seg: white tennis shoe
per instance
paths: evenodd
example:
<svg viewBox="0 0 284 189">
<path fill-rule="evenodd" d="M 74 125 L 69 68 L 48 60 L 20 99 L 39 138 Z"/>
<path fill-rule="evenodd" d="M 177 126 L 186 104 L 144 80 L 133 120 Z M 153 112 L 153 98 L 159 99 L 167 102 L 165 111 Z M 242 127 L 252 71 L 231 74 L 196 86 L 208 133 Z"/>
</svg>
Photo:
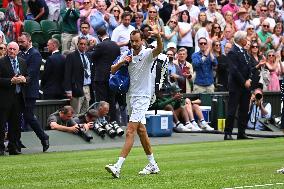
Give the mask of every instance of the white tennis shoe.
<svg viewBox="0 0 284 189">
<path fill-rule="evenodd" d="M 111 173 L 114 178 L 119 178 L 120 176 L 120 169 L 115 166 L 116 165 L 110 164 L 108 165 L 106 165 L 105 168 L 109 173 Z"/>
<path fill-rule="evenodd" d="M 156 174 L 160 172 L 160 170 L 157 164 L 158 163 L 153 164 L 149 163 L 143 170 L 139 172 L 139 175 L 145 175 L 152 174 Z"/>
</svg>

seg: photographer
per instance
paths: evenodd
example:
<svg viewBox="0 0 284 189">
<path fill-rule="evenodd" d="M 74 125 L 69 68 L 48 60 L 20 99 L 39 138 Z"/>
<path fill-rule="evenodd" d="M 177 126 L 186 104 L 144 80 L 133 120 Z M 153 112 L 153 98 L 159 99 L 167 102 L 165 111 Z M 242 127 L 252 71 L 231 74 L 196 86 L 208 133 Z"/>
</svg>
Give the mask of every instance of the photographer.
<svg viewBox="0 0 284 189">
<path fill-rule="evenodd" d="M 269 103 L 264 103 L 263 100 L 263 94 L 262 87 L 260 86 L 254 90 L 252 96 L 251 94 L 250 104 L 248 125 L 247 125 L 249 129 L 259 130 L 261 131 L 265 130 L 265 128 L 263 124 L 259 121 L 259 119 L 264 118 L 269 119 L 271 116 L 271 104 Z"/>
<path fill-rule="evenodd" d="M 78 124 L 82 124 L 86 130 L 92 129 L 93 127 L 93 123 L 97 120 L 98 116 L 98 114 L 96 110 L 92 109 L 88 110 L 85 114 L 79 115 L 79 116 L 74 118 L 74 121 Z"/>
<path fill-rule="evenodd" d="M 85 140 L 89 142 L 93 137 L 89 135 L 86 133 L 89 129 L 89 125 L 87 124 L 77 124 L 74 119 L 74 109 L 70 106 L 64 106 L 63 108 L 50 115 L 49 116 L 47 122 L 47 126 L 51 128 L 52 130 L 56 130 L 66 132 L 72 133 L 80 136 Z"/>
</svg>

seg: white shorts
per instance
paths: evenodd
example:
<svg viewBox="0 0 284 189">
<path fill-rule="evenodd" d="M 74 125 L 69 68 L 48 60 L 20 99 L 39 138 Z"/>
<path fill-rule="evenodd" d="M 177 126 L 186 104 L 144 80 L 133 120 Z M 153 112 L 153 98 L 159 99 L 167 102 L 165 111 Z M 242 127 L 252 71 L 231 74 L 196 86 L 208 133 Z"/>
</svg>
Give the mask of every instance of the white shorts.
<svg viewBox="0 0 284 189">
<path fill-rule="evenodd" d="M 129 118 L 130 123 L 131 122 L 139 122 L 145 125 L 146 124 L 146 120 L 145 115 L 149 107 L 150 103 L 150 97 L 142 96 L 130 96 L 132 97 L 127 97 L 127 106 Z"/>
</svg>

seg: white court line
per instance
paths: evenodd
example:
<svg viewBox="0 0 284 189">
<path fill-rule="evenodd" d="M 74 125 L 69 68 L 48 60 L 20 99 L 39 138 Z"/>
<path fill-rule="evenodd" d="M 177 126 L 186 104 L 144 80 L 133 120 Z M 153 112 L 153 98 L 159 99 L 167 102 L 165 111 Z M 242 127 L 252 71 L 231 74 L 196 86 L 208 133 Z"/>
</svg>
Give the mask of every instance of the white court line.
<svg viewBox="0 0 284 189">
<path fill-rule="evenodd" d="M 284 185 L 284 183 L 276 183 L 274 184 L 271 183 L 267 184 L 261 184 L 249 186 L 240 186 L 229 188 L 222 188 L 225 189 L 236 189 L 251 188 L 258 188 L 270 186 L 279 185 Z"/>
</svg>

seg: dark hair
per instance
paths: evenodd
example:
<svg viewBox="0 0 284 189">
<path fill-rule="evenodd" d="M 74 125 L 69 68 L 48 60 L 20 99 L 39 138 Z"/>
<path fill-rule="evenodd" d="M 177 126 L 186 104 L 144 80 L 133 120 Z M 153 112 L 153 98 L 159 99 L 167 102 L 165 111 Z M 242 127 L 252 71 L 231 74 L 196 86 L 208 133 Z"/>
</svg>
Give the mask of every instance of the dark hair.
<svg viewBox="0 0 284 189">
<path fill-rule="evenodd" d="M 122 19 L 123 19 L 128 16 L 130 16 L 130 19 L 132 19 L 132 14 L 130 12 L 126 11 L 122 13 L 121 18 Z"/>
<path fill-rule="evenodd" d="M 102 27 L 98 28 L 96 32 L 98 36 L 103 36 L 107 34 L 106 29 L 105 27 Z"/>
<path fill-rule="evenodd" d="M 31 35 L 30 34 L 26 32 L 22 32 L 20 36 L 24 36 L 28 39 L 29 43 L 32 39 L 31 40 Z"/>
<path fill-rule="evenodd" d="M 142 30 L 136 29 L 134 30 L 130 33 L 130 36 L 136 35 L 138 32 L 140 34 L 140 38 L 143 39 L 143 33 L 140 31 Z"/>
<path fill-rule="evenodd" d="M 91 117 L 89 118 L 94 118 L 98 117 L 98 113 L 97 110 L 93 109 L 91 109 L 87 111 L 86 116 Z"/>
<path fill-rule="evenodd" d="M 188 11 L 189 10 L 183 10 L 182 12 L 181 10 L 178 21 L 181 22 L 183 22 L 182 17 L 183 13 L 187 13 L 186 14 L 188 17 L 187 23 L 190 23 L 190 15 Z"/>
<path fill-rule="evenodd" d="M 80 24 L 80 29 L 83 24 L 89 25 L 88 26 L 90 29 L 90 24 L 86 21 L 87 20 L 81 19 Z"/>
<path fill-rule="evenodd" d="M 213 26 L 212 25 L 210 36 L 211 38 L 214 37 L 214 36 L 216 33 L 219 39 L 222 37 L 222 30 L 220 24 L 216 23 L 213 23 Z M 220 25 L 219 26 L 220 31 L 218 33 L 214 31 L 215 27 L 214 26 L 216 24 Z"/>
<path fill-rule="evenodd" d="M 74 110 L 72 106 L 70 106 L 68 105 L 63 107 L 58 111 L 64 114 L 65 115 L 69 113 L 70 111 L 73 115 L 74 111 Z"/>
<path fill-rule="evenodd" d="M 201 39 L 202 39 L 206 40 L 207 43 L 207 40 L 205 37 L 200 37 L 198 40 L 198 44 Z"/>
</svg>

